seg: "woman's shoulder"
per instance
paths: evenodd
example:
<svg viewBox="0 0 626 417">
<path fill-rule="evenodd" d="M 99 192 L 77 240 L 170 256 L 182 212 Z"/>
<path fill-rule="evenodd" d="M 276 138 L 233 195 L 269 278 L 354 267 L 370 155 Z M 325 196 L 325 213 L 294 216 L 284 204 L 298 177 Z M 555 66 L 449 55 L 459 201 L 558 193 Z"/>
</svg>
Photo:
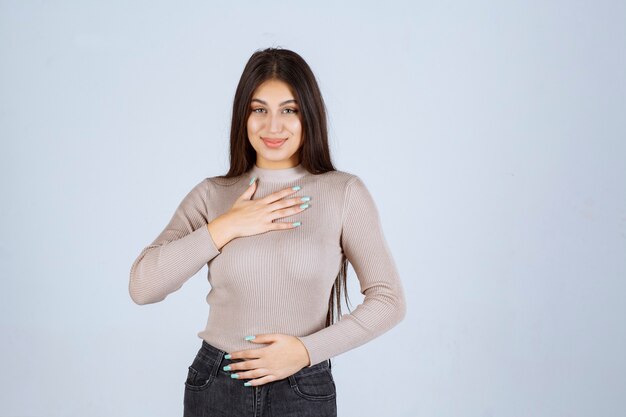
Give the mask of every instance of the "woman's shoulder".
<svg viewBox="0 0 626 417">
<path fill-rule="evenodd" d="M 350 183 L 356 180 L 358 177 L 357 175 L 347 171 L 341 170 L 333 170 L 322 174 L 312 175 L 317 180 L 324 181 L 332 185 L 341 186 L 346 186 Z"/>
<path fill-rule="evenodd" d="M 206 178 L 206 181 L 212 185 L 217 186 L 223 186 L 227 187 L 235 184 L 239 182 L 243 179 L 245 175 L 241 175 L 233 177 L 227 177 L 220 175 L 216 176 L 211 176 Z"/>
</svg>

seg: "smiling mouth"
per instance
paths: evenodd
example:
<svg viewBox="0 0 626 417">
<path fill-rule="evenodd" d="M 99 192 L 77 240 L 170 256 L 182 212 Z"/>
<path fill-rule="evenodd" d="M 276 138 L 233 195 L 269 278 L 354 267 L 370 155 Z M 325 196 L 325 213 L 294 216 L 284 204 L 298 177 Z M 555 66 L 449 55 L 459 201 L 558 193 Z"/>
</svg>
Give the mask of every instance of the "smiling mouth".
<svg viewBox="0 0 626 417">
<path fill-rule="evenodd" d="M 284 143 L 285 143 L 287 139 L 281 139 L 273 140 L 262 138 L 264 144 L 267 148 L 276 149 L 281 148 Z"/>
</svg>

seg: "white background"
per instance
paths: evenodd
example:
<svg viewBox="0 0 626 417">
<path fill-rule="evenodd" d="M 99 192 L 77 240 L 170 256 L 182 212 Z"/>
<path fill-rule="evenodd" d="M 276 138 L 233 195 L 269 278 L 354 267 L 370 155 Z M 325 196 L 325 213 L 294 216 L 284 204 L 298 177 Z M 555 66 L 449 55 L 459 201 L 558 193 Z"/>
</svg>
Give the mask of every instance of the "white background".
<svg viewBox="0 0 626 417">
<path fill-rule="evenodd" d="M 376 340 L 334 358 L 340 416 L 540 417 L 625 416 L 626 352 L 626 110 L 626 6 L 618 1 L 396 2 L 294 2 L 20 1 L 0 1 L 0 226 L 3 234 L 0 243 L 0 416 L 182 416 L 183 380 L 201 341 L 196 335 L 206 324 L 206 267 L 162 303 L 137 307 L 127 294 L 130 264 L 162 229 L 185 194 L 203 178 L 227 172 L 228 140 L 233 93 L 247 59 L 257 49 L 276 45 L 299 52 L 314 70 L 328 107 L 332 157 L 338 168 L 361 176 L 375 197 L 407 294 L 407 317 L 401 324 Z M 353 308 L 362 301 L 352 269 L 349 286 Z"/>
</svg>

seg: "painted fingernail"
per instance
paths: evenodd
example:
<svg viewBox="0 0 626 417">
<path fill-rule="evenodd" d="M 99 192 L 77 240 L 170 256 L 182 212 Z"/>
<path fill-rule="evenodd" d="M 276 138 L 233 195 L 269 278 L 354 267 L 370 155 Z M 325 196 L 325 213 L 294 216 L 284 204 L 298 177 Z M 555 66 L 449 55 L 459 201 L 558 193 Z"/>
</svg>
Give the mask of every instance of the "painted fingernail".
<svg viewBox="0 0 626 417">
<path fill-rule="evenodd" d="M 231 374 L 231 378 L 236 379 L 240 377 L 236 374 Z"/>
<path fill-rule="evenodd" d="M 251 340 L 255 339 L 255 336 L 253 335 L 251 336 L 247 336 L 246 335 L 245 340 Z"/>
<path fill-rule="evenodd" d="M 292 190 L 297 191 L 301 189 L 301 187 L 299 186 L 294 186 L 293 188 L 292 186 Z"/>
<path fill-rule="evenodd" d="M 297 221 L 298 222 L 293 222 L 292 224 L 293 226 L 297 227 L 301 225 L 301 222 Z"/>
<path fill-rule="evenodd" d="M 310 201 L 310 197 L 308 196 L 303 196 L 305 197 L 301 197 L 301 201 Z"/>
<path fill-rule="evenodd" d="M 309 204 L 307 203 L 305 203 L 301 205 L 300 206 L 301 209 L 305 209 L 309 207 Z"/>
<path fill-rule="evenodd" d="M 252 185 L 254 181 L 255 181 L 257 177 L 255 176 L 250 180 L 249 185 Z"/>
<path fill-rule="evenodd" d="M 228 366 L 224 366 L 223 369 L 225 371 L 229 371 L 231 370 L 231 366 L 227 365 Z"/>
<path fill-rule="evenodd" d="M 246 382 L 245 381 L 244 386 L 251 386 L 252 385 L 251 382 Z"/>
<path fill-rule="evenodd" d="M 224 358 L 227 359 L 231 359 L 231 355 L 229 354 L 225 354 Z"/>
</svg>

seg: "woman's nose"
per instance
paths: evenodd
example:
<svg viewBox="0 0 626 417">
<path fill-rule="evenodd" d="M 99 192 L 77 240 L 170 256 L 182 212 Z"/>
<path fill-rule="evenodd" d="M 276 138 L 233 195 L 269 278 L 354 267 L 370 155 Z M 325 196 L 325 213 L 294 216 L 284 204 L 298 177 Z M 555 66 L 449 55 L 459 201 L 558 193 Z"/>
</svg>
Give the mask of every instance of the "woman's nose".
<svg viewBox="0 0 626 417">
<path fill-rule="evenodd" d="M 281 124 L 280 115 L 278 114 L 279 115 L 274 115 L 270 116 L 270 120 L 269 122 L 270 124 L 269 128 L 270 132 L 279 132 L 283 129 L 281 129 Z"/>
</svg>

